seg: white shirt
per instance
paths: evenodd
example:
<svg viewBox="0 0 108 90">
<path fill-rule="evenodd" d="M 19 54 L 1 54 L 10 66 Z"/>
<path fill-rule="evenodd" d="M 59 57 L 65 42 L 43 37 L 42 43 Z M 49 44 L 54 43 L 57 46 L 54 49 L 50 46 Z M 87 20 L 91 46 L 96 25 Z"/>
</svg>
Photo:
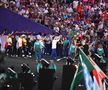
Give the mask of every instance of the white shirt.
<svg viewBox="0 0 108 90">
<path fill-rule="evenodd" d="M 98 26 L 98 30 L 101 29 L 103 29 L 104 23 L 102 21 Z"/>
<path fill-rule="evenodd" d="M 46 8 L 44 11 L 44 14 L 47 14 L 48 12 L 48 10 Z"/>
<path fill-rule="evenodd" d="M 67 8 L 68 13 L 74 12 L 73 11 L 73 10 L 70 6 L 69 8 Z"/>
<path fill-rule="evenodd" d="M 76 1 L 74 0 L 73 3 L 73 8 L 76 9 L 78 5 L 78 2 L 80 1 Z"/>
<path fill-rule="evenodd" d="M 78 31 L 80 29 L 78 25 L 76 23 L 75 28 L 75 30 Z"/>
<path fill-rule="evenodd" d="M 23 8 L 19 13 L 21 15 L 25 13 L 26 12 Z"/>
<path fill-rule="evenodd" d="M 18 47 L 22 47 L 22 40 L 19 36 L 18 40 L 17 44 L 18 42 Z"/>
<path fill-rule="evenodd" d="M 59 27 L 54 27 L 54 31 L 59 32 Z"/>
<path fill-rule="evenodd" d="M 60 39 L 54 40 L 56 39 L 52 40 L 52 49 L 56 49 L 57 45 L 57 43 L 59 40 Z"/>
</svg>

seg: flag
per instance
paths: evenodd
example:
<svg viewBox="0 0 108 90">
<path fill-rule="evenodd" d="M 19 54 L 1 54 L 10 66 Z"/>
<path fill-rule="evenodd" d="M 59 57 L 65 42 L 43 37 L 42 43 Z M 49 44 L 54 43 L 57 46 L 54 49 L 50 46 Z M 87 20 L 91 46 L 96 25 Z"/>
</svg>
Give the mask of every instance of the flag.
<svg viewBox="0 0 108 90">
<path fill-rule="evenodd" d="M 102 80 L 100 78 L 99 74 L 98 74 L 96 69 L 95 69 L 91 72 L 93 72 L 93 76 L 94 80 L 97 84 L 98 89 L 96 90 L 103 90 L 102 84 Z"/>
<path fill-rule="evenodd" d="M 79 84 L 79 83 L 83 78 L 82 66 L 80 65 L 79 64 L 78 70 L 75 75 L 77 75 L 74 77 L 76 78 L 72 80 L 71 86 L 70 90 L 75 90 L 73 88 Z"/>
<path fill-rule="evenodd" d="M 93 90 L 100 90 L 98 86 L 98 84 L 96 80 L 95 76 L 93 76 L 94 81 L 93 84 Z"/>
<path fill-rule="evenodd" d="M 105 74 L 94 61 L 90 58 L 90 61 L 93 66 L 96 70 L 99 75 L 101 80 L 105 79 L 103 78 L 108 78 Z"/>
<path fill-rule="evenodd" d="M 77 86 L 81 81 L 83 78 L 83 72 L 80 60 L 79 61 L 80 64 L 78 68 L 78 73 L 77 71 L 76 76 L 74 80 L 74 84 L 75 85 L 72 85 L 73 83 L 71 83 L 71 86 L 70 90 L 73 90 L 74 86 Z M 89 72 L 91 72 L 94 68 L 90 63 L 89 61 L 88 63 L 88 59 L 87 56 L 83 53 L 85 52 L 83 52 L 79 49 L 80 50 L 79 53 L 82 57 L 83 60 L 86 65 L 89 65 L 87 67 Z M 79 59 L 80 59 L 80 58 L 79 57 Z"/>
<path fill-rule="evenodd" d="M 81 55 L 82 59 L 87 67 L 89 72 L 92 72 L 92 70 L 96 69 L 97 71 L 98 74 L 99 72 L 99 76 L 102 81 L 104 78 L 108 78 L 107 77 L 104 73 L 92 59 L 90 57 L 90 61 L 89 59 L 86 55 L 82 50 L 83 49 L 79 48 L 79 54 Z M 77 74 L 74 80 L 74 85 L 73 86 L 75 86 L 79 84 L 83 78 L 82 66 L 80 65 L 79 64 L 78 72 L 75 74 Z M 70 88 L 70 90 L 74 90 L 72 89 Z M 72 86 L 72 84 L 70 85 Z M 80 61 L 79 60 L 79 62 L 80 62 Z"/>
<path fill-rule="evenodd" d="M 93 83 L 92 78 L 89 71 L 88 70 L 88 69 L 82 58 L 81 54 L 80 56 L 81 64 L 82 66 L 83 74 L 85 82 L 86 90 L 93 90 Z"/>
<path fill-rule="evenodd" d="M 83 49 L 79 48 L 79 54 L 81 54 L 82 58 L 84 61 L 84 62 L 86 65 L 90 73 L 93 69 L 97 69 L 96 70 L 99 75 L 101 80 L 105 79 L 103 78 L 108 78 L 105 74 L 94 61 L 90 58 L 88 58 L 82 50 Z"/>
</svg>

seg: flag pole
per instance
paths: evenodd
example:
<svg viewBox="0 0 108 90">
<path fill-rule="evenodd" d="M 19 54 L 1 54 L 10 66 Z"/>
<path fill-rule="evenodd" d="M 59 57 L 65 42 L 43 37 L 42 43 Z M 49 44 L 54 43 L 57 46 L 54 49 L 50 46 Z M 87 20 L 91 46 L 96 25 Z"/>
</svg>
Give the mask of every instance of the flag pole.
<svg viewBox="0 0 108 90">
<path fill-rule="evenodd" d="M 75 89 L 74 88 L 75 79 L 77 75 L 79 67 L 79 62 L 77 67 L 76 65 L 76 69 L 77 68 L 75 73 L 74 76 L 74 77 L 71 84 L 70 89 L 71 90 Z"/>
</svg>

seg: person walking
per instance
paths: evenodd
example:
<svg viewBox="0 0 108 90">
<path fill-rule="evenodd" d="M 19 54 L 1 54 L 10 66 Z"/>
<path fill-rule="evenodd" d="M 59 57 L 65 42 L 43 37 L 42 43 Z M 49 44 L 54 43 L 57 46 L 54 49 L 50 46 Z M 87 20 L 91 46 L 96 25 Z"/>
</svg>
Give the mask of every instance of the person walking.
<svg viewBox="0 0 108 90">
<path fill-rule="evenodd" d="M 41 58 L 41 44 L 39 40 L 40 39 L 36 39 L 35 43 L 34 44 L 34 48 L 35 56 L 36 60 L 40 60 Z"/>
</svg>

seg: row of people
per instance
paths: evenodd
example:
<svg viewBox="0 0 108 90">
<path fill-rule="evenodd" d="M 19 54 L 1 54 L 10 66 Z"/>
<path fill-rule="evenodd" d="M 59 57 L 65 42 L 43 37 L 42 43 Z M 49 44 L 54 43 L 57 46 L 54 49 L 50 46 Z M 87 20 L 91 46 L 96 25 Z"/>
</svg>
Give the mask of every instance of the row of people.
<svg viewBox="0 0 108 90">
<path fill-rule="evenodd" d="M 73 38 L 69 37 L 65 37 L 65 38 L 61 35 L 49 35 L 43 36 L 45 35 L 39 35 L 39 34 L 35 36 L 31 35 L 25 36 L 27 35 L 13 36 L 12 33 L 10 34 L 6 37 L 6 41 L 7 41 L 5 45 L 5 47 L 6 51 L 5 49 L 7 55 L 9 54 L 11 56 L 17 56 L 30 57 L 34 55 L 36 56 L 34 57 L 38 60 L 42 58 L 43 58 L 44 53 L 45 54 L 49 54 L 50 55 L 50 59 L 55 59 L 64 57 L 68 57 L 70 55 L 73 57 L 71 58 L 75 58 L 75 57 L 77 53 L 77 48 L 80 46 L 82 46 L 84 50 L 84 52 L 88 55 L 90 54 L 89 51 L 94 55 L 94 53 L 98 53 L 96 54 L 103 56 L 101 55 L 107 56 L 107 44 L 106 46 L 107 38 L 106 40 L 107 36 L 106 34 L 104 38 L 103 36 L 103 42 L 100 41 L 102 40 L 98 40 L 97 36 L 92 37 L 92 36 L 85 35 L 86 33 L 82 35 L 80 34 L 76 35 L 75 34 Z"/>
</svg>

